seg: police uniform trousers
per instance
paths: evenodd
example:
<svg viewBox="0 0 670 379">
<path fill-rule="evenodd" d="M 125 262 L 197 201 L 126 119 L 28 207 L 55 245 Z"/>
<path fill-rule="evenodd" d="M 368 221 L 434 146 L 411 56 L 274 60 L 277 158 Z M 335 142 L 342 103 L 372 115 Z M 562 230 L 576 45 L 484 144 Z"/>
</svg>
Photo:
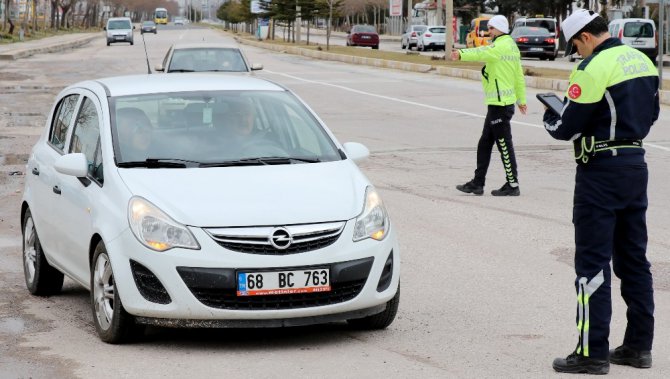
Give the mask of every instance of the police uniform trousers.
<svg viewBox="0 0 670 379">
<path fill-rule="evenodd" d="M 576 350 L 578 354 L 598 359 L 608 359 L 610 323 L 612 311 L 611 298 L 611 280 L 610 259 L 615 274 L 621 281 L 621 294 L 627 306 L 627 324 L 623 344 L 637 350 L 651 350 L 654 328 L 654 308 L 652 278 L 649 262 L 646 257 L 647 235 L 646 222 L 648 170 L 642 154 L 633 156 L 605 157 L 578 165 L 574 197 L 573 222 L 575 229 L 576 250 L 575 254 L 576 288 L 578 297 L 577 322 L 579 333 L 579 343 Z"/>
<path fill-rule="evenodd" d="M 473 182 L 477 185 L 484 186 L 487 172 L 490 162 L 493 144 L 496 144 L 499 151 L 505 172 L 507 182 L 514 187 L 518 186 L 517 173 L 517 164 L 515 158 L 510 122 L 515 112 L 514 105 L 501 106 L 489 105 L 483 128 L 482 134 L 478 143 L 477 152 L 477 165 Z"/>
</svg>

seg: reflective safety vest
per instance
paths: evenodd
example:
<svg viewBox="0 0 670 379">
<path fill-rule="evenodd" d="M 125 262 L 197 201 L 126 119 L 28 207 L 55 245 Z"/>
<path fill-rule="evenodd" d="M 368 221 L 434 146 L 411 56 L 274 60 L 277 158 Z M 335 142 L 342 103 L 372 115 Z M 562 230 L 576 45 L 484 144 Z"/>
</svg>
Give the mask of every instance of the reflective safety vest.
<svg viewBox="0 0 670 379">
<path fill-rule="evenodd" d="M 476 48 L 464 49 L 459 50 L 461 61 L 478 61 L 487 63 L 482 69 L 482 80 L 485 96 L 485 104 L 501 106 L 515 104 L 526 104 L 526 93 L 524 76 L 520 61 L 520 53 L 516 44 L 512 37 L 508 35 L 502 35 L 494 39 L 492 44 Z"/>
<path fill-rule="evenodd" d="M 657 120 L 659 114 L 658 73 L 656 68 L 649 58 L 641 52 L 623 44 L 617 38 L 608 38 L 595 48 L 593 54 L 583 61 L 572 71 L 562 114 L 558 116 L 546 111 L 544 118 L 545 129 L 556 139 L 574 141 L 577 158 L 583 163 L 587 163 L 589 155 L 599 157 L 608 157 L 622 155 L 645 155 L 640 141 L 647 136 L 653 123 Z"/>
</svg>

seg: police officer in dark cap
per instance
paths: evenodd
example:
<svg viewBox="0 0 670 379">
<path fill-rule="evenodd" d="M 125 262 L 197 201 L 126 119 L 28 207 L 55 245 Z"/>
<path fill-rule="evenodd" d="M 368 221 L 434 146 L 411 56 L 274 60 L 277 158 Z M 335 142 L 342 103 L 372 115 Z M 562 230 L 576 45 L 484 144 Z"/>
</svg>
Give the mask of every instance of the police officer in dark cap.
<svg viewBox="0 0 670 379">
<path fill-rule="evenodd" d="M 565 52 L 577 51 L 585 58 L 572 72 L 562 112 L 558 114 L 548 109 L 544 115 L 545 128 L 553 138 L 573 142 L 577 164 L 574 195 L 573 222 L 575 229 L 575 282 L 578 299 L 577 322 L 579 337 L 576 350 L 565 358 L 554 359 L 553 367 L 557 372 L 607 374 L 611 363 L 649 369 L 652 363 L 651 349 L 654 332 L 654 308 L 652 276 L 646 255 L 647 241 L 646 215 L 648 174 L 642 139 L 646 137 L 659 114 L 658 75 L 654 65 L 642 52 L 624 45 L 610 36 L 606 20 L 593 11 L 577 10 L 561 23 L 565 38 L 571 45 Z M 622 345 L 610 351 L 608 341 L 612 309 L 610 260 L 615 275 L 621 279 L 621 294 L 627 306 L 627 325 Z"/>
</svg>

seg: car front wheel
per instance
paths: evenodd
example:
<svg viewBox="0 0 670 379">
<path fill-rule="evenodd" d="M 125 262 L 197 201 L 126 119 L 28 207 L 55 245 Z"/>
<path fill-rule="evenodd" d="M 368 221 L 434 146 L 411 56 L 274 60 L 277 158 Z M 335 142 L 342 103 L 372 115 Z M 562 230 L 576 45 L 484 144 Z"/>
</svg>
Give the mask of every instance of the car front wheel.
<svg viewBox="0 0 670 379">
<path fill-rule="evenodd" d="M 364 318 L 352 319 L 347 320 L 348 323 L 355 328 L 366 330 L 379 330 L 387 328 L 395 319 L 399 307 L 400 287 L 399 285 L 397 291 L 393 298 L 386 303 L 386 309 L 380 313 L 365 317 Z"/>
<path fill-rule="evenodd" d="M 53 295 L 59 293 L 63 287 L 64 275 L 48 263 L 44 254 L 35 226 L 30 210 L 27 210 L 24 216 L 23 229 L 23 261 L 25 281 L 27 288 L 31 294 L 41 296 Z"/>
<path fill-rule="evenodd" d="M 134 325 L 134 318 L 129 314 L 124 309 L 118 292 L 115 285 L 115 280 L 110 260 L 103 242 L 99 242 L 96 246 L 91 268 L 91 302 L 93 317 L 96 329 L 101 340 L 108 343 L 115 344 L 122 343 L 128 341 L 130 337 L 130 333 Z"/>
</svg>

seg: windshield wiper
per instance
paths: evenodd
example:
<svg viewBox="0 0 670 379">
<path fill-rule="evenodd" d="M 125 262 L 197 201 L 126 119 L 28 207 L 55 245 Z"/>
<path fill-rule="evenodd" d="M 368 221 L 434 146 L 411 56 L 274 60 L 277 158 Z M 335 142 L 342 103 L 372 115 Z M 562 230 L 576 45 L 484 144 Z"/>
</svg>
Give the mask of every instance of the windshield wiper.
<svg viewBox="0 0 670 379">
<path fill-rule="evenodd" d="M 200 162 L 193 161 L 173 158 L 166 159 L 148 158 L 143 161 L 134 161 L 122 162 L 118 164 L 118 167 L 127 168 L 139 167 L 154 168 L 177 168 L 198 167 L 200 164 Z"/>
<path fill-rule="evenodd" d="M 198 167 L 222 167 L 241 166 L 264 165 L 290 164 L 299 163 L 317 163 L 322 161 L 317 158 L 287 157 L 259 157 L 257 158 L 247 158 L 243 159 L 208 163 L 201 163 Z"/>
<path fill-rule="evenodd" d="M 190 69 L 173 69 L 168 72 L 194 72 L 194 70 Z"/>
</svg>

